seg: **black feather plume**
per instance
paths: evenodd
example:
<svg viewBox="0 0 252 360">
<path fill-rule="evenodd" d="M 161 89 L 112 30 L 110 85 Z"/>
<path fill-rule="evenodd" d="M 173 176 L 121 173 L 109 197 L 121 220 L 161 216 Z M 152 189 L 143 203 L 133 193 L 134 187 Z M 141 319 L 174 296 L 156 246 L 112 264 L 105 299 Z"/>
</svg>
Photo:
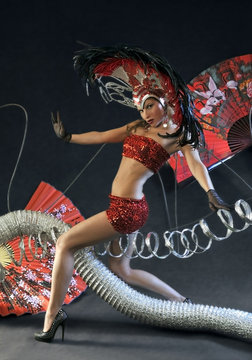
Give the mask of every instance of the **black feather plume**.
<svg viewBox="0 0 252 360">
<path fill-rule="evenodd" d="M 84 83 L 88 82 L 93 85 L 95 84 L 95 75 L 94 70 L 99 64 L 103 63 L 110 58 L 126 59 L 130 59 L 140 63 L 144 66 L 150 65 L 157 71 L 169 76 L 174 87 L 176 95 L 180 100 L 181 109 L 183 114 L 183 119 L 182 126 L 184 130 L 181 142 L 182 146 L 189 143 L 196 147 L 199 145 L 199 138 L 200 136 L 204 145 L 204 137 L 202 128 L 199 122 L 194 116 L 192 111 L 193 107 L 193 103 L 191 98 L 190 91 L 181 77 L 173 67 L 168 63 L 166 59 L 151 51 L 147 51 L 138 47 L 129 46 L 124 44 L 119 44 L 114 46 L 95 47 L 89 46 L 76 52 L 74 58 L 74 68 L 81 78 Z M 167 138 L 171 135 L 167 134 Z"/>
</svg>

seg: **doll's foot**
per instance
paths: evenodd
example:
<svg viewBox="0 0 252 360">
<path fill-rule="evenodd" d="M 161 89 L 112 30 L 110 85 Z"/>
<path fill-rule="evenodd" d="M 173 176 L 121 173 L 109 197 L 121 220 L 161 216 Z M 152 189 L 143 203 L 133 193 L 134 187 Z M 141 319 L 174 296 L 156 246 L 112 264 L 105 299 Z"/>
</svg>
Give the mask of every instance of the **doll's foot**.
<svg viewBox="0 0 252 360">
<path fill-rule="evenodd" d="M 45 332 L 43 331 L 34 334 L 34 336 L 35 340 L 45 342 L 51 342 L 54 338 L 56 332 L 59 326 L 63 327 L 62 328 L 62 341 L 64 341 L 64 335 L 65 325 L 67 317 L 67 314 L 63 311 L 65 310 L 60 309 L 55 318 L 49 330 Z"/>
</svg>

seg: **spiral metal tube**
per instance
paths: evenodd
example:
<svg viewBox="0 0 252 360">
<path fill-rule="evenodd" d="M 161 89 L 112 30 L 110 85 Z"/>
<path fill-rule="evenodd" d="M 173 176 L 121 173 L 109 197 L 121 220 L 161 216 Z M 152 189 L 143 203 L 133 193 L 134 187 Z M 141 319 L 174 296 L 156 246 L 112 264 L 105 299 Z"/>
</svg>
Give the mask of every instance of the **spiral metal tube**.
<svg viewBox="0 0 252 360">
<path fill-rule="evenodd" d="M 75 257 L 75 267 L 86 283 L 103 299 L 117 310 L 129 317 L 138 320 L 147 324 L 174 329 L 179 329 L 195 331 L 210 331 L 248 341 L 252 341 L 252 314 L 247 312 L 213 306 L 197 304 L 187 304 L 156 299 L 142 294 L 133 289 L 108 270 L 104 264 L 99 261 L 91 250 L 91 248 L 76 252 Z M 1 236 L 0 243 L 5 244 L 10 240 L 18 236 L 23 237 L 24 235 L 33 236 L 39 239 L 44 248 L 47 241 L 56 241 L 58 236 L 68 230 L 69 226 L 47 214 L 31 211 L 22 210 L 9 213 L 0 217 L 0 230 Z"/>
<path fill-rule="evenodd" d="M 110 251 L 111 246 L 110 242 L 106 243 L 104 249 L 101 249 L 101 246 L 95 246 L 96 255 L 103 256 L 107 254 L 113 257 L 120 257 L 124 255 L 132 259 L 138 257 L 142 259 L 149 259 L 155 257 L 159 259 L 165 259 L 171 254 L 179 258 L 188 258 L 195 254 L 202 253 L 210 249 L 213 241 L 221 241 L 227 239 L 235 232 L 241 232 L 248 228 L 252 223 L 252 212 L 248 203 L 240 198 L 235 204 L 235 211 L 237 215 L 244 223 L 244 224 L 241 228 L 235 227 L 233 217 L 230 211 L 227 211 L 223 209 L 218 210 L 217 214 L 223 227 L 226 232 L 225 236 L 219 236 L 210 229 L 206 221 L 202 219 L 191 228 L 185 228 L 181 231 L 177 230 L 173 231 L 165 231 L 161 240 L 156 232 L 149 232 L 145 237 L 142 232 L 138 231 L 133 234 L 126 235 L 126 239 L 121 238 L 119 244 L 121 250 L 119 254 L 115 255 Z M 132 243 L 132 254 L 128 255 L 128 250 Z M 165 254 L 162 246 L 162 252 L 160 251 L 161 245 L 165 246 Z M 201 238 L 205 238 L 203 242 Z"/>
</svg>

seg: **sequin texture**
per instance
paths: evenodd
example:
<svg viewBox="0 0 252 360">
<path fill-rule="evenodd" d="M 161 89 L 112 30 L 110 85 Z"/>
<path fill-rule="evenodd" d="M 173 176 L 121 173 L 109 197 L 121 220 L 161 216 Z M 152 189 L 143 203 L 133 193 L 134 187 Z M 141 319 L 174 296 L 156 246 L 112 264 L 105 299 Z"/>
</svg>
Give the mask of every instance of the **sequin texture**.
<svg viewBox="0 0 252 360">
<path fill-rule="evenodd" d="M 146 167 L 155 173 L 157 172 L 162 165 L 168 160 L 170 156 L 166 150 L 157 142 L 153 138 L 137 135 L 132 134 L 126 138 L 123 145 L 123 151 L 122 155 L 125 157 L 131 158 L 136 160 L 143 164 Z"/>
<path fill-rule="evenodd" d="M 110 201 L 110 206 L 106 212 L 109 221 L 116 231 L 123 234 L 129 234 L 141 228 L 145 223 L 148 217 L 148 205 L 144 195 L 142 199 L 124 198 L 112 195 L 109 195 Z"/>
</svg>

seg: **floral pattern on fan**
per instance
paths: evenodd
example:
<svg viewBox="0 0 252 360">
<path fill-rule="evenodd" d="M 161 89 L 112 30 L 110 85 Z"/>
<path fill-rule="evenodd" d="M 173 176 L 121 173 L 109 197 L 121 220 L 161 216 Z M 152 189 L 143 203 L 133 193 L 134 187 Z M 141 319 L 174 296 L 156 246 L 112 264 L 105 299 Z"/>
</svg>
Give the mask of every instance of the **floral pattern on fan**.
<svg viewBox="0 0 252 360">
<path fill-rule="evenodd" d="M 206 142 L 206 146 L 199 148 L 200 157 L 204 164 L 209 168 L 220 163 L 220 161 L 232 156 L 247 147 L 252 146 L 252 139 L 251 126 L 249 116 L 252 104 L 252 54 L 239 56 L 229 59 L 210 67 L 203 71 L 188 84 L 188 87 L 191 91 L 195 107 L 193 112 L 200 122 L 203 128 Z M 180 151 L 176 156 L 178 160 L 173 155 L 169 160 L 170 165 L 176 170 L 178 182 L 182 181 L 191 176 L 191 173 L 182 153 Z"/>
<path fill-rule="evenodd" d="M 29 313 L 34 314 L 40 312 L 45 311 L 50 297 L 51 277 L 55 252 L 55 247 L 53 242 L 48 241 L 45 248 L 41 248 L 39 238 L 24 236 L 12 239 L 6 244 L 0 246 L 0 315 L 5 316 L 11 314 L 21 315 L 25 313 Z M 31 210 L 44 211 L 69 224 L 74 225 L 84 219 L 77 208 L 73 205 L 71 201 L 60 192 L 47 183 L 42 181 L 26 207 L 27 210 Z M 74 272 L 64 301 L 65 305 L 69 303 L 81 294 L 87 288 L 86 284 L 75 270 Z"/>
</svg>

